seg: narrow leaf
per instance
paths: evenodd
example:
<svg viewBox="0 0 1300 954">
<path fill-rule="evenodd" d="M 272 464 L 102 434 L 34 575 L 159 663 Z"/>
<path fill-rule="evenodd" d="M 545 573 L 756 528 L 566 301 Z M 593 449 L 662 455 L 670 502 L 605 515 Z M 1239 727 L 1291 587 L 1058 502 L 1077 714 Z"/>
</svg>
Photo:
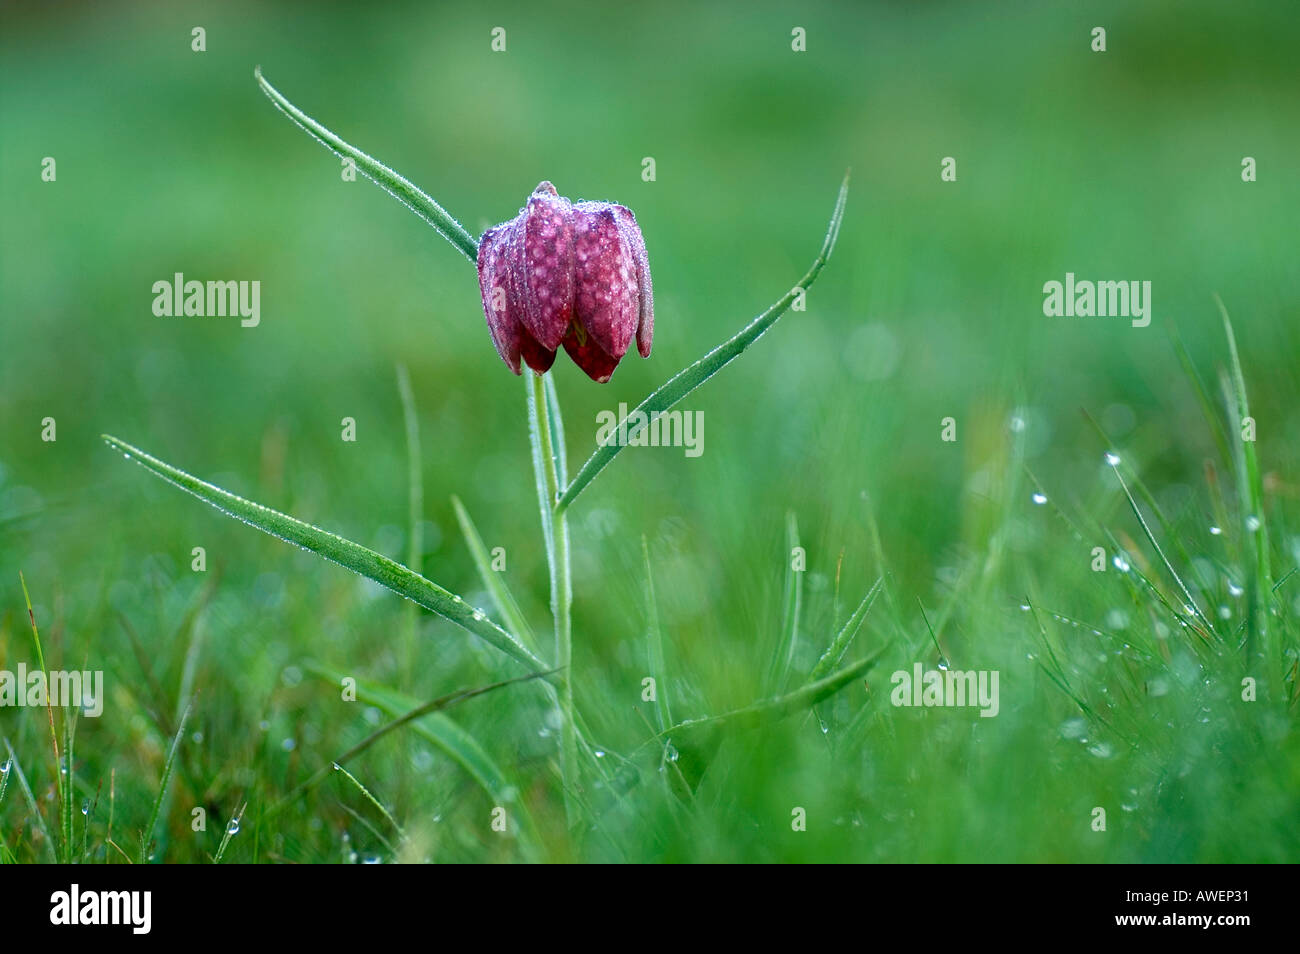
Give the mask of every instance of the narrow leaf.
<svg viewBox="0 0 1300 954">
<path fill-rule="evenodd" d="M 816 664 L 809 677 L 809 682 L 815 682 L 830 672 L 840 661 L 855 637 L 866 615 L 883 585 L 883 576 L 878 578 L 857 608 Z"/>
<path fill-rule="evenodd" d="M 798 640 L 798 630 L 801 607 L 803 572 L 794 568 L 794 552 L 800 545 L 796 516 L 792 511 L 786 514 L 786 552 L 787 556 L 783 610 L 782 629 L 776 650 L 770 662 L 766 681 L 767 691 L 772 694 L 780 693 L 784 689 Z"/>
<path fill-rule="evenodd" d="M 537 647 L 536 637 L 506 583 L 502 573 L 492 568 L 490 555 L 473 521 L 459 498 L 453 494 L 452 501 L 457 519 L 483 583 L 491 596 L 499 614 L 511 633 L 516 633 L 527 646 L 536 653 Z"/>
<path fill-rule="evenodd" d="M 176 468 L 114 437 L 101 435 L 108 444 L 156 475 L 199 498 L 219 510 L 273 536 L 311 551 L 381 585 L 462 627 L 530 668 L 545 668 L 544 664 L 515 637 L 493 622 L 480 610 L 397 562 L 349 540 L 228 492 Z"/>
<path fill-rule="evenodd" d="M 1245 419 L 1251 416 L 1243 371 L 1231 320 L 1222 300 L 1216 295 L 1215 299 L 1220 310 L 1229 347 L 1231 366 L 1231 388 L 1227 397 L 1232 418 L 1229 422 L 1230 432 L 1234 435 L 1233 445 L 1244 539 L 1253 541 L 1254 571 L 1247 581 L 1249 589 L 1249 634 L 1252 639 L 1266 634 L 1268 623 L 1268 600 L 1272 585 L 1268 533 L 1264 504 L 1263 485 L 1254 441 L 1245 440 L 1242 433 Z"/>
<path fill-rule="evenodd" d="M 154 801 L 148 823 L 142 833 L 139 859 L 140 863 L 147 863 L 149 859 L 149 848 L 157 822 L 173 772 L 181 739 L 191 710 L 187 707 L 180 718 L 178 727 L 167 755 L 159 785 L 158 793 Z"/>
<path fill-rule="evenodd" d="M 59 862 L 56 846 L 43 815 L 40 811 L 29 783 L 23 772 L 7 736 L 4 740 L 8 756 L 8 762 L 9 772 L 17 776 L 20 789 L 24 796 L 32 815 L 36 829 L 40 832 L 44 843 L 51 856 L 51 860 L 55 863 Z"/>
<path fill-rule="evenodd" d="M 464 227 L 432 198 L 400 174 L 347 142 L 303 112 L 288 100 L 263 77 L 259 67 L 255 71 L 255 77 L 262 90 L 275 105 L 298 126 L 341 158 L 351 158 L 361 172 L 435 228 L 440 234 L 460 250 L 472 262 L 477 262 L 477 242 Z"/>
<path fill-rule="evenodd" d="M 745 351 L 790 307 L 801 290 L 807 290 L 814 282 L 831 255 L 840 229 L 848 194 L 848 177 L 847 172 L 840 189 L 824 242 L 810 269 L 791 290 L 734 336 L 676 375 L 645 399 L 630 413 L 582 466 L 560 498 L 556 510 L 565 510 L 626 445 L 619 436 L 626 427 L 627 443 L 660 414 L 672 407 Z M 642 415 L 633 423 L 627 423 L 638 414 Z"/>
<path fill-rule="evenodd" d="M 655 681 L 656 708 L 661 730 L 673 724 L 667 686 L 668 680 L 656 597 L 647 539 L 643 534 L 642 543 L 644 566 L 644 595 L 646 606 L 647 630 L 647 654 L 650 671 Z"/>
<path fill-rule="evenodd" d="M 868 671 L 877 661 L 887 647 L 881 647 L 872 655 L 833 674 L 777 698 L 761 702 L 717 716 L 694 720 L 687 720 L 659 733 L 658 738 L 674 737 L 706 728 L 751 728 L 801 712 L 833 695 Z"/>
</svg>

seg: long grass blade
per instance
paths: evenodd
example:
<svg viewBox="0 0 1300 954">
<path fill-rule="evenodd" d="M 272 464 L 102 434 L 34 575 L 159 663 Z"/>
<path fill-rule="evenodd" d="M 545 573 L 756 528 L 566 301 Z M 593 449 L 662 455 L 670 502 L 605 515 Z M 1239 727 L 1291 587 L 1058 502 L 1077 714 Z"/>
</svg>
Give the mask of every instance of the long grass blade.
<svg viewBox="0 0 1300 954">
<path fill-rule="evenodd" d="M 521 838 L 521 845 L 527 853 L 535 853 L 538 845 L 536 829 L 525 804 L 518 797 L 518 790 L 473 735 L 442 711 L 431 711 L 406 723 L 413 733 L 443 753 L 455 763 L 498 805 L 509 806 L 512 817 L 517 820 Z M 427 704 L 393 690 L 357 680 L 358 699 L 379 709 L 390 717 L 401 718 Z M 337 685 L 342 673 L 309 661 L 306 668 L 331 680 Z M 488 692 L 492 687 L 483 687 L 470 693 Z"/>
<path fill-rule="evenodd" d="M 808 708 L 830 697 L 868 671 L 879 659 L 887 647 L 880 647 L 870 656 L 821 679 L 777 698 L 756 703 L 746 707 L 716 716 L 682 722 L 660 733 L 656 738 L 675 737 L 704 729 L 725 727 L 732 728 L 750 728 L 781 719 L 792 714 L 806 712 Z"/>
<path fill-rule="evenodd" d="M 800 547 L 797 519 L 792 511 L 786 514 L 786 570 L 782 625 L 779 641 L 770 663 L 765 683 L 767 692 L 772 695 L 780 693 L 784 688 L 792 663 L 798 639 L 798 631 L 802 600 L 803 571 L 794 568 L 794 551 Z"/>
<path fill-rule="evenodd" d="M 544 664 L 513 635 L 488 618 L 484 612 L 401 564 L 349 540 L 228 492 L 178 469 L 114 437 L 102 435 L 107 443 L 157 476 L 190 493 L 219 510 L 268 534 L 311 551 L 381 585 L 462 627 L 531 669 L 545 668 Z"/>
<path fill-rule="evenodd" d="M 142 833 L 139 859 L 139 863 L 148 863 L 150 856 L 149 849 L 174 768 L 181 740 L 191 710 L 188 706 L 180 717 L 177 731 L 168 752 L 160 781 L 157 795 L 154 801 L 148 823 Z"/>
<path fill-rule="evenodd" d="M 582 466 L 560 497 L 556 509 L 563 512 L 626 445 L 619 435 L 625 432 L 629 440 L 643 430 L 651 420 L 672 407 L 745 351 L 782 316 L 800 294 L 812 285 L 829 259 L 837 239 L 847 200 L 849 178 L 847 172 L 840 189 L 824 242 L 810 269 L 788 293 L 754 319 L 738 333 L 674 376 L 645 399 L 630 413 Z"/>
<path fill-rule="evenodd" d="M 1253 542 L 1254 572 L 1247 581 L 1250 591 L 1248 635 L 1253 639 L 1266 636 L 1268 623 L 1268 604 L 1272 583 L 1268 532 L 1264 503 L 1263 485 L 1254 441 L 1244 440 L 1242 432 L 1245 419 L 1251 416 L 1243 371 L 1231 319 L 1221 299 L 1216 293 L 1215 299 L 1221 314 L 1229 347 L 1231 367 L 1231 390 L 1228 397 L 1232 419 L 1229 423 L 1233 439 L 1234 460 L 1238 471 L 1237 480 L 1243 527 L 1243 538 Z"/>
<path fill-rule="evenodd" d="M 35 827 L 40 833 L 53 862 L 57 864 L 59 860 L 55 842 L 51 835 L 45 820 L 38 807 L 35 797 L 7 736 L 4 741 L 8 756 L 8 762 L 9 772 L 17 776 L 19 787 L 23 794 L 33 818 Z"/>
<path fill-rule="evenodd" d="M 668 678 L 652 570 L 647 539 L 643 534 L 642 543 L 644 566 L 644 595 L 646 606 L 647 648 L 648 664 L 655 683 L 655 700 L 660 730 L 673 724 L 668 689 Z"/>
<path fill-rule="evenodd" d="M 506 583 L 502 573 L 492 568 L 492 560 L 484 542 L 468 512 L 459 498 L 453 494 L 451 500 L 461 529 L 481 579 L 509 631 L 516 634 L 532 651 L 537 652 L 536 637 L 521 610 L 515 598 Z"/>
<path fill-rule="evenodd" d="M 477 262 L 477 242 L 464 227 L 437 202 L 408 180 L 384 164 L 347 142 L 303 112 L 286 98 L 265 79 L 259 67 L 255 71 L 255 77 L 260 87 L 276 107 L 302 129 L 341 158 L 351 158 L 361 172 L 433 227 L 472 262 Z"/>
</svg>

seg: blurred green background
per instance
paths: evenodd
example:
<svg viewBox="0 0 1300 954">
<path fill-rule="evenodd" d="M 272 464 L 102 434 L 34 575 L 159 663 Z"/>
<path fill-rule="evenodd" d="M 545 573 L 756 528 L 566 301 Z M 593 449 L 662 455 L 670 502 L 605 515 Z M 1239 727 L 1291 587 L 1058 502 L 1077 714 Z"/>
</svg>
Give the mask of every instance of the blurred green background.
<svg viewBox="0 0 1300 954">
<path fill-rule="evenodd" d="M 489 545 L 506 547 L 509 582 L 539 633 L 549 626 L 547 580 L 524 417 L 524 390 L 491 348 L 472 267 L 442 238 L 291 125 L 256 89 L 254 66 L 306 112 L 421 185 L 474 233 L 512 216 L 541 178 L 571 197 L 618 200 L 636 210 L 650 252 L 657 312 L 652 358 L 629 357 L 602 387 L 561 356 L 555 367 L 573 470 L 593 448 L 598 411 L 633 403 L 790 289 L 816 254 L 845 167 L 853 181 L 840 244 L 801 313 L 792 313 L 682 406 L 705 413 L 704 453 L 629 448 L 573 507 L 576 695 L 593 732 L 636 780 L 576 837 L 565 834 L 548 712 L 536 687 L 512 687 L 449 712 L 502 768 L 537 822 L 538 857 L 560 860 L 1295 861 L 1300 834 L 1293 696 L 1296 579 L 1276 590 L 1277 659 L 1195 652 L 1151 598 L 1116 572 L 1090 572 L 1091 547 L 1121 542 L 1167 593 L 1174 588 L 1120 493 L 1089 412 L 1167 517 L 1197 599 L 1230 631 L 1242 612 L 1225 583 L 1246 574 L 1240 515 L 1217 536 L 1208 459 L 1232 508 L 1232 476 L 1170 337 L 1175 328 L 1222 417 L 1218 375 L 1229 359 L 1214 293 L 1232 313 L 1258 431 L 1275 580 L 1296 566 L 1300 377 L 1296 238 L 1300 11 L 1288 3 L 906 4 L 293 4 L 212 2 L 5 6 L 0 50 L 0 669 L 35 660 L 18 574 L 25 574 L 50 665 L 106 670 L 107 711 L 78 725 L 75 764 L 91 860 L 121 860 L 106 842 L 110 779 L 118 837 L 137 842 L 155 793 L 183 684 L 198 691 L 159 833 L 158 860 L 205 861 L 240 803 L 250 807 L 225 857 L 241 861 L 389 859 L 382 816 L 333 776 L 273 818 L 263 812 L 385 718 L 310 672 L 310 660 L 422 700 L 519 672 L 451 623 L 423 614 L 413 639 L 407 606 L 389 593 L 225 518 L 105 449 L 107 431 L 201 477 L 404 560 L 408 548 L 406 440 L 394 366 L 409 367 L 421 424 L 425 575 L 481 606 L 488 603 L 449 504 L 459 494 Z M 796 670 L 805 673 L 880 572 L 889 576 L 849 658 L 891 644 L 882 665 L 811 718 L 795 717 L 682 756 L 692 795 L 647 757 L 642 536 L 648 538 L 675 716 L 707 716 L 754 700 L 781 627 L 788 511 L 796 515 L 808 559 Z M 493 800 L 425 739 L 393 734 L 350 766 L 407 829 L 403 860 L 515 860 L 530 852 L 487 826 Z M 1001 715 L 889 707 L 887 672 L 937 658 L 918 607 L 923 605 L 954 668 L 1001 670 Z M 1042 284 L 1065 276 L 1152 281 L 1154 322 L 1044 318 Z M 153 316 L 151 285 L 172 277 L 261 281 L 261 323 Z M 43 713 L 3 709 L 0 720 L 44 811 L 52 813 L 55 763 Z M 1042 653 L 1025 598 L 1032 596 L 1079 694 L 1109 719 L 1094 723 L 1027 657 Z M 28 806 L 13 789 L 0 807 L 0 838 L 17 861 L 49 857 Z M 1248 707 L 1233 688 L 1258 661 L 1262 700 Z M 207 832 L 190 831 L 193 805 L 212 813 Z M 1092 807 L 1108 808 L 1108 832 L 1090 830 Z M 193 546 L 207 549 L 207 574 L 190 571 Z M 792 806 L 808 809 L 808 831 L 791 831 Z M 958 420 L 957 443 L 938 439 L 945 416 Z M 1242 157 L 1258 160 L 1258 182 L 1241 181 Z M 1107 52 L 1091 52 L 1092 27 L 1107 28 Z M 957 182 L 939 180 L 945 156 L 957 158 Z M 807 52 L 791 51 L 792 27 L 807 29 Z M 57 159 L 57 182 L 40 180 L 44 156 Z M 356 419 L 356 443 L 340 440 L 341 418 Z M 205 27 L 207 52 L 191 51 L 192 27 Z M 507 52 L 490 51 L 495 26 L 507 29 Z M 44 417 L 57 419 L 57 442 L 40 440 Z"/>
</svg>

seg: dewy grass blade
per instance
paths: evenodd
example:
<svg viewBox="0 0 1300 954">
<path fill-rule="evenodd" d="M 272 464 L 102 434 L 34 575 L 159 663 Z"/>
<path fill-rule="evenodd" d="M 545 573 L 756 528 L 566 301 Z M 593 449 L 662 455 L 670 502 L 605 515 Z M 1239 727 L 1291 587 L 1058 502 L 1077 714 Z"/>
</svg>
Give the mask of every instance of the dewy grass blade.
<svg viewBox="0 0 1300 954">
<path fill-rule="evenodd" d="M 502 619 L 511 632 L 515 633 L 532 651 L 537 652 L 536 638 L 511 591 L 506 584 L 502 573 L 491 568 L 492 559 L 473 521 L 459 498 L 453 494 L 451 499 L 457 519 L 483 583 L 493 600 Z"/>
<path fill-rule="evenodd" d="M 362 783 L 350 772 L 336 761 L 332 766 L 335 771 L 342 773 L 385 818 L 397 833 L 401 841 L 406 841 L 406 836 L 402 827 L 396 820 L 387 807 Z"/>
<path fill-rule="evenodd" d="M 273 536 L 311 551 L 381 585 L 464 628 L 531 669 L 546 668 L 545 664 L 512 635 L 493 622 L 480 610 L 399 563 L 349 540 L 228 492 L 176 468 L 114 437 L 101 435 L 109 445 L 163 479 L 190 493 L 219 510 Z"/>
<path fill-rule="evenodd" d="M 815 682 L 829 673 L 840 661 L 855 637 L 866 615 L 883 585 L 883 576 L 878 578 L 860 604 L 813 668 L 808 682 Z"/>
<path fill-rule="evenodd" d="M 524 854 L 536 857 L 538 840 L 535 826 L 524 802 L 518 798 L 518 787 L 512 784 L 474 736 L 444 712 L 431 711 L 406 723 L 412 732 L 442 752 L 463 769 L 497 805 L 508 806 L 512 819 L 517 817 Z M 364 703 L 375 706 L 391 717 L 400 719 L 428 705 L 398 692 L 359 680 L 357 685 L 358 697 Z M 305 664 L 308 670 L 338 685 L 343 673 L 310 661 Z M 478 695 L 495 687 L 469 691 Z M 506 683 L 520 682 L 531 677 L 523 677 Z M 462 699 L 469 696 L 456 695 Z"/>
<path fill-rule="evenodd" d="M 255 77 L 262 90 L 275 105 L 298 126 L 341 158 L 351 158 L 361 172 L 431 225 L 466 256 L 474 264 L 477 260 L 477 242 L 463 226 L 433 199 L 408 180 L 390 168 L 344 140 L 300 110 L 269 83 L 263 76 L 259 67 L 255 71 Z"/>
<path fill-rule="evenodd" d="M 1221 314 L 1229 347 L 1231 366 L 1231 393 L 1227 395 L 1230 405 L 1236 408 L 1229 426 L 1233 437 L 1234 461 L 1238 471 L 1237 480 L 1244 539 L 1253 541 L 1254 572 L 1247 581 L 1251 588 L 1249 609 L 1250 615 L 1248 635 L 1266 637 L 1268 628 L 1268 602 L 1272 584 L 1268 533 L 1265 515 L 1263 487 L 1254 440 L 1244 440 L 1242 432 L 1250 412 L 1244 376 L 1231 320 L 1221 299 L 1216 294 L 1215 299 Z"/>
<path fill-rule="evenodd" d="M 27 778 L 23 772 L 7 736 L 4 741 L 8 756 L 7 764 L 10 772 L 16 774 L 21 790 L 32 814 L 34 826 L 41 836 L 47 849 L 50 853 L 52 862 L 57 864 L 59 860 L 55 841 L 51 836 L 46 822 L 38 807 L 37 803 Z"/>
<path fill-rule="evenodd" d="M 718 728 L 724 725 L 742 728 L 750 728 L 801 712 L 835 694 L 867 671 L 876 663 L 887 647 L 880 647 L 872 655 L 833 674 L 780 697 L 758 703 L 717 716 L 685 721 L 659 733 L 658 738 L 672 737 L 704 728 Z"/>
<path fill-rule="evenodd" d="M 150 846 L 153 841 L 153 835 L 173 771 L 182 736 L 191 710 L 187 707 L 179 720 L 179 724 L 168 753 L 160 781 L 157 795 L 154 801 L 148 823 L 141 835 L 139 863 L 148 863 L 150 859 Z"/>
<path fill-rule="evenodd" d="M 755 318 L 737 334 L 673 377 L 645 399 L 630 413 L 582 466 L 556 504 L 557 512 L 564 511 L 625 446 L 620 436 L 625 427 L 628 440 L 641 432 L 654 417 L 668 410 L 740 355 L 777 321 L 795 300 L 798 294 L 811 286 L 829 259 L 837 239 L 847 200 L 849 177 L 847 172 L 841 186 L 823 245 L 808 272 L 787 294 Z M 625 424 L 630 417 L 638 413 L 645 415 L 633 425 Z"/>
<path fill-rule="evenodd" d="M 779 694 L 784 689 L 792 663 L 798 639 L 798 631 L 802 600 L 803 571 L 793 566 L 800 546 L 797 522 L 794 512 L 788 512 L 786 516 L 786 548 L 787 558 L 781 635 L 777 648 L 770 662 L 766 682 L 767 692 L 771 695 Z"/>
<path fill-rule="evenodd" d="M 644 566 L 644 595 L 646 604 L 648 665 L 655 682 L 655 702 L 661 730 L 673 724 L 668 692 L 666 664 L 647 538 L 643 534 L 642 543 Z"/>
</svg>

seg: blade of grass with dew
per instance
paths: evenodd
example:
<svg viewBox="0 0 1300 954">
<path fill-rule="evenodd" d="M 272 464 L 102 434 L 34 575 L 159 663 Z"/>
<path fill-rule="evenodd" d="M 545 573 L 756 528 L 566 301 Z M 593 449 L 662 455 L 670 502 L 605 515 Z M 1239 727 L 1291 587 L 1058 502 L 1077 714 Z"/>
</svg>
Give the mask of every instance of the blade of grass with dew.
<svg viewBox="0 0 1300 954">
<path fill-rule="evenodd" d="M 64 805 L 66 797 L 63 774 L 60 770 L 60 747 L 54 717 L 53 703 L 47 691 L 45 703 L 46 714 L 56 766 L 55 784 L 60 807 Z M 35 646 L 38 664 L 44 676 L 47 688 L 51 684 L 49 672 L 44 659 L 42 646 L 31 600 L 25 581 L 25 576 L 20 569 L 19 574 L 21 587 Z"/>
<path fill-rule="evenodd" d="M 220 864 L 230 842 L 239 829 L 248 802 L 244 802 L 230 821 L 228 821 L 223 832 L 223 836 L 218 849 L 213 858 L 213 864 Z"/>
<path fill-rule="evenodd" d="M 4 764 L 0 766 L 0 807 L 2 807 L 7 793 L 10 775 L 10 765 L 7 759 Z M 0 838 L 0 844 L 3 844 L 3 838 Z"/>
<path fill-rule="evenodd" d="M 265 79 L 258 66 L 254 74 L 259 86 L 277 108 L 302 129 L 341 158 L 351 158 L 361 172 L 433 227 L 473 263 L 477 262 L 477 243 L 467 230 L 438 203 L 407 179 L 374 158 L 347 142 L 303 112 L 286 98 Z"/>
<path fill-rule="evenodd" d="M 777 695 L 783 691 L 792 663 L 798 639 L 798 631 L 802 600 L 803 571 L 795 568 L 795 552 L 800 546 L 797 522 L 794 512 L 786 512 L 786 552 L 787 556 L 781 633 L 765 679 L 766 692 L 770 695 Z"/>
<path fill-rule="evenodd" d="M 488 796 L 495 804 L 508 805 L 519 823 L 521 846 L 527 855 L 535 855 L 540 844 L 531 815 L 522 801 L 517 798 L 518 790 L 473 735 L 444 713 L 435 711 L 408 723 L 412 732 L 442 752 L 462 769 Z M 394 718 L 399 718 L 419 708 L 422 702 L 394 690 L 358 680 L 357 685 L 358 699 Z M 337 685 L 343 674 L 314 661 L 307 661 L 304 666 L 308 671 Z"/>
<path fill-rule="evenodd" d="M 659 733 L 659 739 L 725 726 L 731 728 L 751 728 L 802 712 L 833 695 L 864 674 L 877 662 L 887 647 L 881 647 L 868 657 L 823 678 L 777 698 L 760 702 L 716 716 L 681 722 Z"/>
<path fill-rule="evenodd" d="M 1215 299 L 1221 314 L 1229 347 L 1232 389 L 1229 403 L 1235 405 L 1235 413 L 1230 423 L 1236 438 L 1234 442 L 1234 458 L 1238 471 L 1238 491 L 1242 510 L 1243 538 L 1254 542 L 1254 572 L 1250 581 L 1252 591 L 1249 605 L 1252 621 L 1247 631 L 1252 640 L 1268 638 L 1268 601 L 1272 583 L 1268 533 L 1264 504 L 1263 485 L 1254 441 L 1244 440 L 1242 433 L 1245 419 L 1250 417 L 1249 402 L 1240 357 L 1231 319 L 1221 298 L 1216 294 Z"/>
<path fill-rule="evenodd" d="M 643 533 L 642 544 L 644 567 L 644 596 L 646 605 L 647 649 L 647 660 L 650 671 L 655 681 L 655 702 L 660 731 L 673 724 L 667 684 L 668 680 L 660 623 L 647 538 Z"/>
<path fill-rule="evenodd" d="M 433 713 L 442 711 L 465 701 L 515 684 L 543 678 L 550 673 L 538 672 L 482 686 L 460 690 L 414 706 L 393 720 L 372 732 L 333 761 L 338 764 L 345 764 L 364 752 L 389 733 L 419 720 Z M 311 775 L 271 809 L 272 814 L 291 804 L 300 795 L 324 779 L 328 775 L 329 767 L 324 767 Z M 312 673 L 337 683 L 342 679 L 342 673 L 311 662 L 308 667 Z"/>
<path fill-rule="evenodd" d="M 139 859 L 140 863 L 146 863 L 150 860 L 149 849 L 174 767 L 184 729 L 190 713 L 188 706 L 180 717 L 178 728 L 167 755 L 157 794 L 153 804 L 148 824 L 142 833 Z"/>
<path fill-rule="evenodd" d="M 61 795 L 61 821 L 65 864 L 72 864 L 74 849 L 74 815 L 73 804 L 75 796 L 75 767 L 73 745 L 73 738 L 75 730 L 74 714 L 75 708 L 64 705 L 63 710 L 63 730 L 64 742 L 62 758 L 64 765 L 59 766 L 59 773 L 63 780 Z"/>
<path fill-rule="evenodd" d="M 411 729 L 431 743 L 457 764 L 493 799 L 501 798 L 512 787 L 504 773 L 471 734 L 447 715 L 434 711 L 411 722 Z M 398 691 L 369 682 L 357 680 L 358 698 L 365 703 L 376 707 L 389 716 L 400 718 L 420 708 L 423 703 Z M 304 666 L 308 671 L 337 685 L 343 676 L 341 672 L 314 661 L 306 661 Z"/>
<path fill-rule="evenodd" d="M 849 177 L 846 173 L 840 189 L 824 242 L 810 269 L 788 293 L 755 318 L 738 333 L 674 376 L 640 403 L 620 424 L 582 466 L 562 494 L 556 506 L 557 511 L 565 510 L 619 452 L 657 416 L 672 407 L 745 351 L 784 314 L 798 296 L 812 285 L 829 259 L 836 243 L 847 200 Z M 636 414 L 642 415 L 634 425 L 627 422 Z M 621 439 L 625 427 L 628 441 Z"/>
<path fill-rule="evenodd" d="M 4 741 L 8 756 L 9 771 L 17 776 L 20 790 L 23 794 L 33 817 L 35 827 L 41 835 L 44 843 L 50 853 L 52 862 L 59 863 L 56 844 L 51 835 L 45 820 L 39 809 L 31 788 L 7 736 Z"/>
<path fill-rule="evenodd" d="M 1214 628 L 1191 595 L 1189 590 L 1160 547 L 1141 512 L 1120 471 L 1120 465 L 1112 468 L 1134 513 L 1148 540 L 1152 545 L 1164 565 L 1177 584 L 1186 602 L 1186 607 L 1190 615 L 1201 622 L 1205 626 L 1204 634 L 1206 638 L 1213 638 Z"/>
<path fill-rule="evenodd" d="M 228 492 L 174 467 L 112 436 L 102 435 L 106 443 L 157 476 L 192 494 L 220 511 L 270 535 L 315 553 L 379 584 L 462 627 L 531 669 L 545 668 L 544 664 L 515 637 L 462 599 L 395 561 L 349 540 Z"/>
<path fill-rule="evenodd" d="M 832 671 L 839 663 L 856 636 L 866 615 L 883 586 L 883 575 L 876 581 L 854 612 L 819 659 L 810 674 L 808 682 L 816 682 Z"/>
<path fill-rule="evenodd" d="M 396 820 L 391 813 L 369 790 L 366 786 L 357 779 L 354 775 L 337 762 L 332 765 L 334 771 L 339 772 L 354 784 L 359 791 L 377 808 L 397 833 L 402 842 L 406 842 L 406 836 L 402 827 Z"/>
<path fill-rule="evenodd" d="M 451 499 L 456 516 L 481 580 L 491 597 L 503 621 L 511 632 L 517 634 L 530 650 L 537 653 L 538 647 L 535 635 L 523 614 L 516 600 L 505 581 L 503 573 L 492 568 L 489 553 L 475 525 L 459 497 L 454 495 Z"/>
</svg>

